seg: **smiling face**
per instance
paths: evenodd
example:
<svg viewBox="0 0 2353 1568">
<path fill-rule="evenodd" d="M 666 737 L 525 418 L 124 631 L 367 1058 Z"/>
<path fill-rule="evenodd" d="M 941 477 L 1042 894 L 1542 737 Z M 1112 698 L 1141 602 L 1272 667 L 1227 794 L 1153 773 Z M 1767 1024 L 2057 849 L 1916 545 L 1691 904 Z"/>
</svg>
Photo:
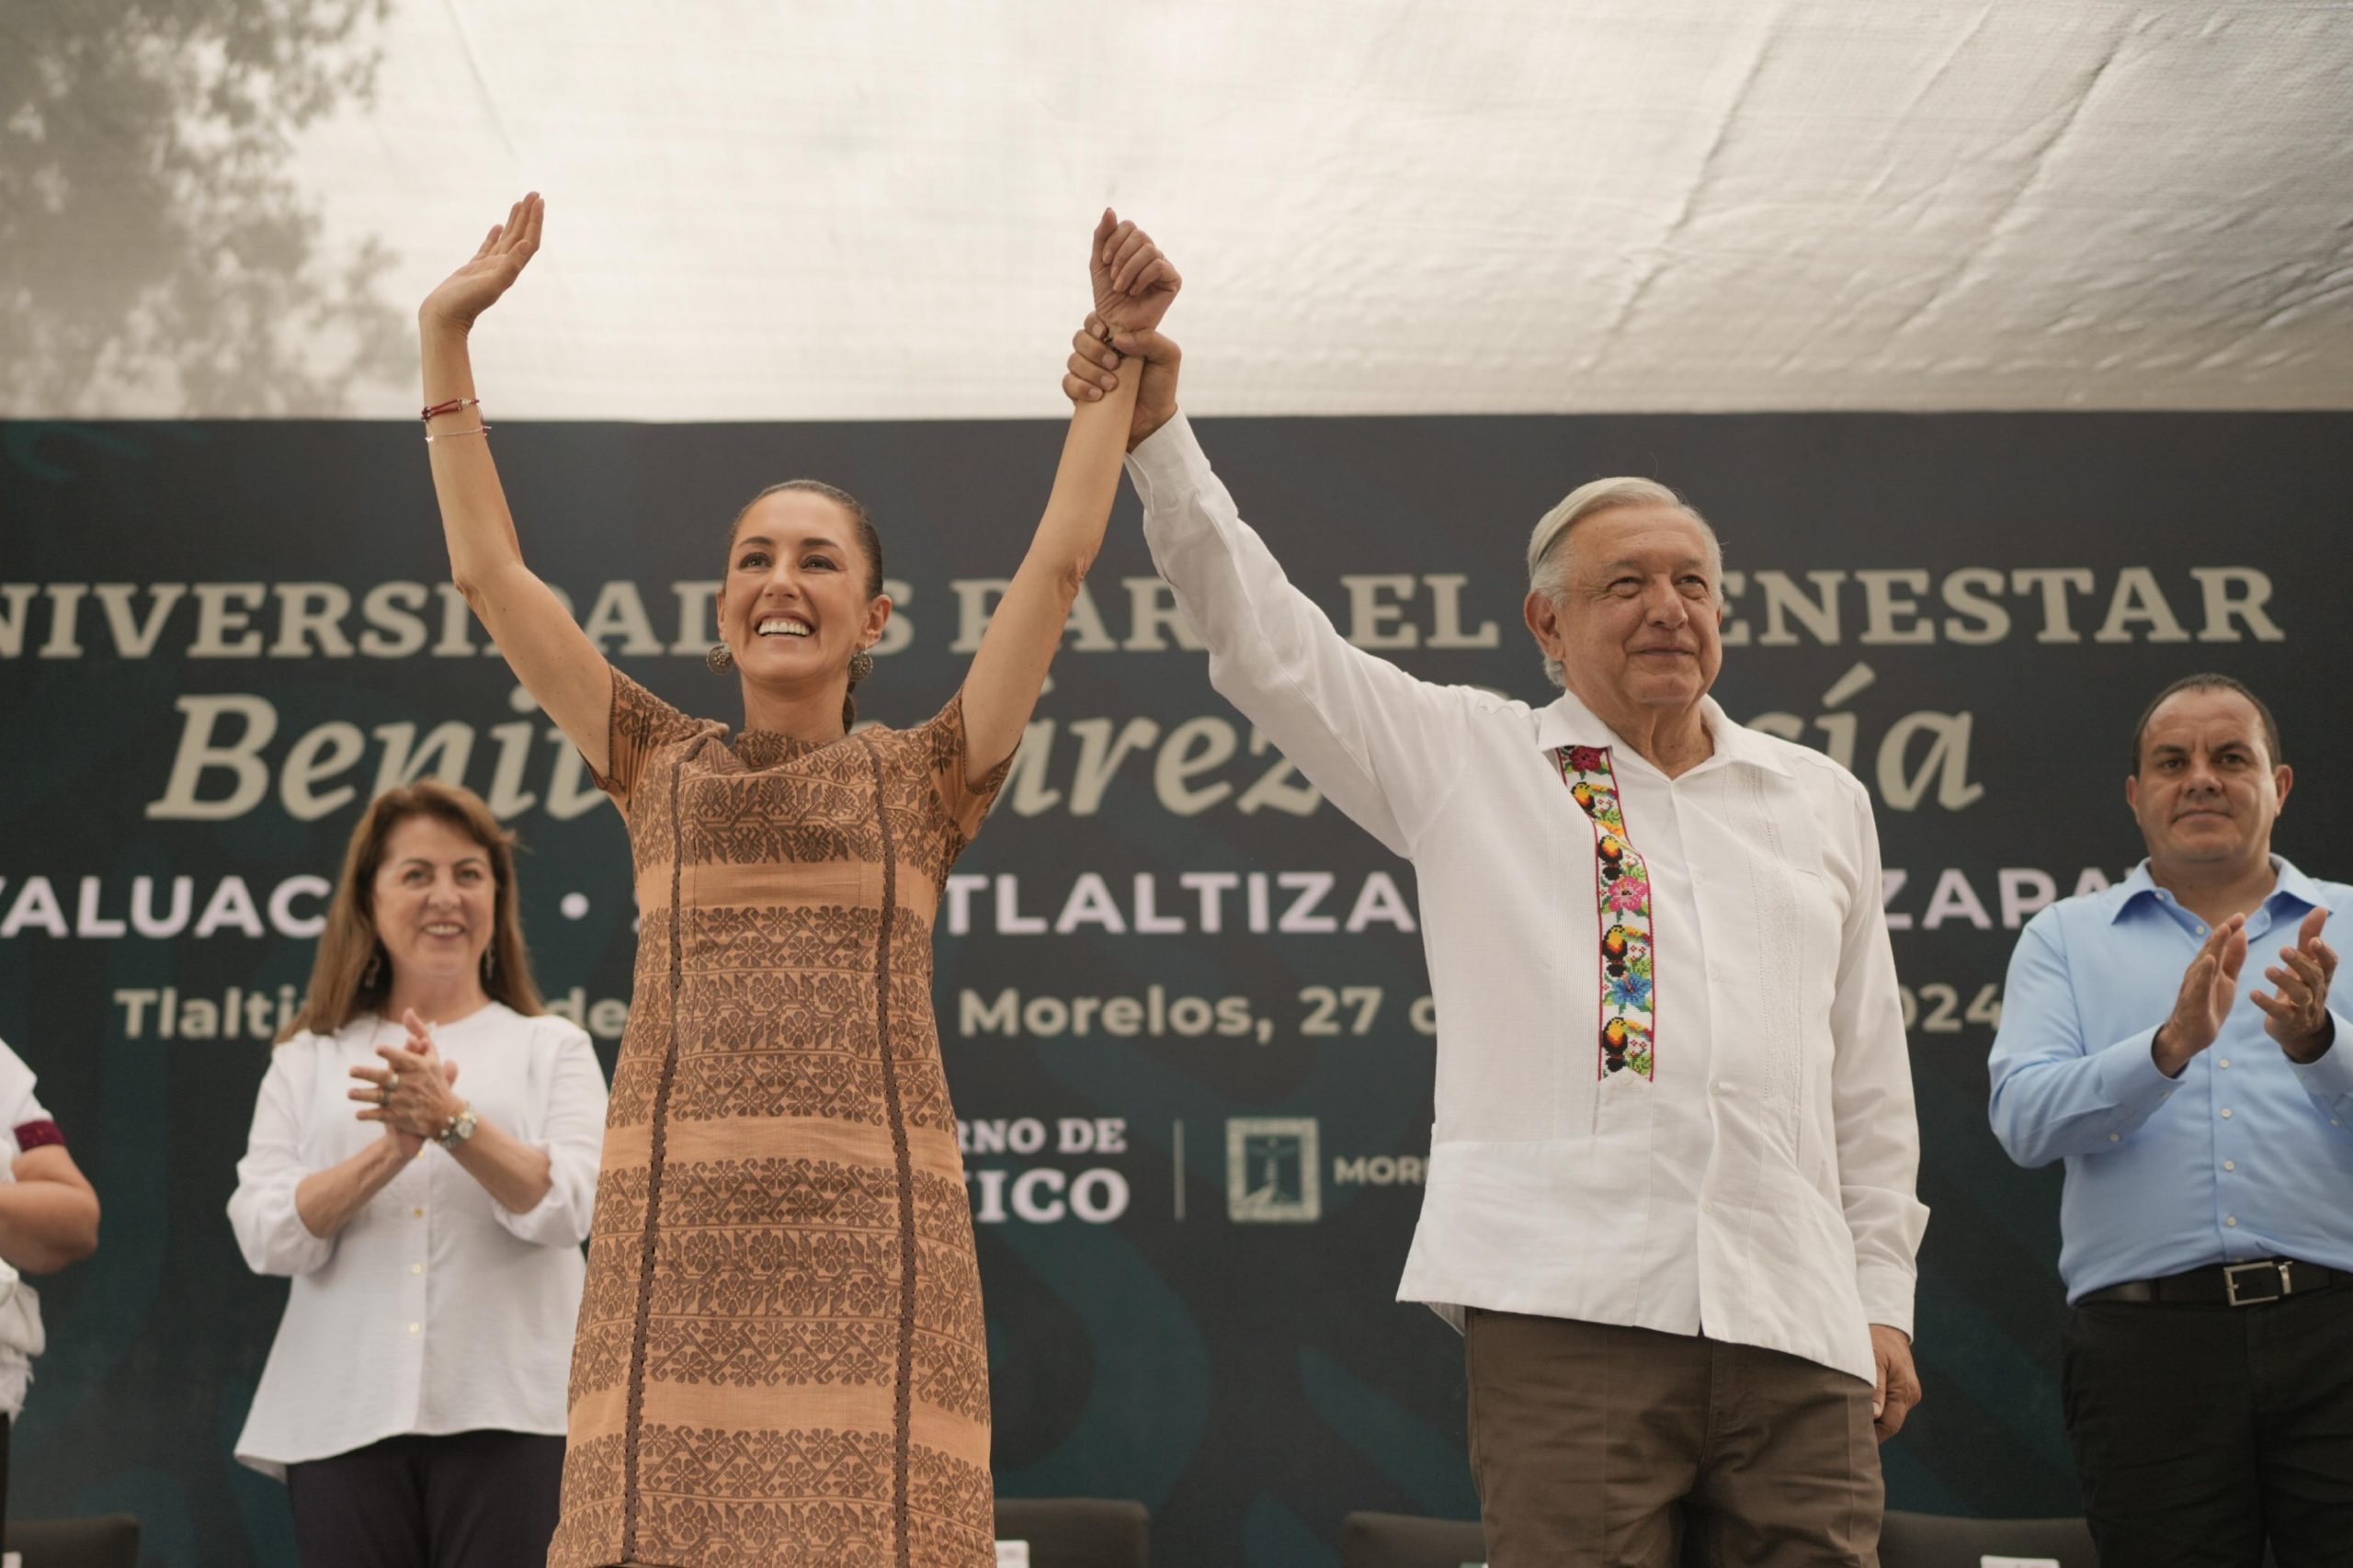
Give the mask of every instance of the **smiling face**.
<svg viewBox="0 0 2353 1568">
<path fill-rule="evenodd" d="M 1688 709 L 1707 692 L 1720 670 L 1722 607 L 1706 535 L 1691 516 L 1674 506 L 1644 504 L 1617 506 L 1580 518 L 1552 549 L 1570 551 L 1563 590 L 1555 600 L 1531 591 L 1526 606 L 1528 623 L 1545 652 L 1561 664 L 1571 689 L 1604 718 L 1623 709 Z"/>
<path fill-rule="evenodd" d="M 735 527 L 720 607 L 721 633 L 747 681 L 788 688 L 846 679 L 849 660 L 878 639 L 890 614 L 890 600 L 880 595 L 858 522 L 839 502 L 814 491 L 783 490 L 763 496 L 748 507 Z"/>
<path fill-rule="evenodd" d="M 419 813 L 403 818 L 385 836 L 384 852 L 370 885 L 370 915 L 379 939 L 390 957 L 395 985 L 404 977 L 413 982 L 480 974 L 483 956 L 495 936 L 497 892 L 490 852 L 466 832 L 438 816 Z"/>
<path fill-rule="evenodd" d="M 2140 742 L 2138 772 L 2127 783 L 2127 797 L 2160 875 L 2168 868 L 2251 871 L 2269 856 L 2271 830 L 2293 780 L 2291 771 L 2269 756 L 2260 716 L 2244 696 L 2225 688 L 2192 688 L 2171 695 L 2152 712 Z"/>
</svg>

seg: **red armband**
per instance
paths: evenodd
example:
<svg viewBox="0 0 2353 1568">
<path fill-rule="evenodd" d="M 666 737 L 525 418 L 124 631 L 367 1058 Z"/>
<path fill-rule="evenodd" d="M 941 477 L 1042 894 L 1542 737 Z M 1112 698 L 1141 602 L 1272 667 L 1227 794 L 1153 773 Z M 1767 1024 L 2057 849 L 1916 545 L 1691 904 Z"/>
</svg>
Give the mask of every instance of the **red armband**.
<svg viewBox="0 0 2353 1568">
<path fill-rule="evenodd" d="M 64 1146 L 66 1140 L 54 1120 L 44 1119 L 21 1124 L 12 1131 L 20 1153 L 28 1153 L 36 1148 L 49 1145 Z"/>
</svg>

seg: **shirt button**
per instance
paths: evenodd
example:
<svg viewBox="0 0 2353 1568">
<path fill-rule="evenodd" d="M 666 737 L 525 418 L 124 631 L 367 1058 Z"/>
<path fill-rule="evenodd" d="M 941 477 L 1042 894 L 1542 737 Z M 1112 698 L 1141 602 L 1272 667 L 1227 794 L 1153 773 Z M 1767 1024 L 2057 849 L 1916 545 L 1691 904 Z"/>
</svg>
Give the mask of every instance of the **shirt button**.
<svg viewBox="0 0 2353 1568">
<path fill-rule="evenodd" d="M 413 1210 L 413 1217 L 423 1219 L 426 1210 L 421 1207 L 417 1207 Z"/>
<path fill-rule="evenodd" d="M 2236 1170 L 2234 1161 L 2225 1160 L 2222 1164 L 2222 1167 L 2224 1171 L 2228 1172 Z"/>
<path fill-rule="evenodd" d="M 1711 1083 L 1711 1092 L 1716 1095 L 1721 1096 L 1727 1093 L 1726 1087 L 1721 1080 L 1717 1080 Z"/>
<path fill-rule="evenodd" d="M 2108 1134 L 2109 1142 L 2120 1142 L 2120 1134 L 2113 1133 Z"/>
<path fill-rule="evenodd" d="M 2234 1113 L 2230 1108 L 2225 1108 L 2221 1110 L 2221 1117 L 2226 1119 L 2231 1119 Z"/>
<path fill-rule="evenodd" d="M 2202 936 L 2207 934 L 2207 926 L 2202 924 L 2200 924 L 2194 926 L 2195 933 Z"/>
<path fill-rule="evenodd" d="M 412 1322 L 408 1326 L 408 1332 L 413 1335 L 421 1333 L 421 1324 Z"/>
<path fill-rule="evenodd" d="M 2226 1227 L 2235 1228 L 2238 1223 L 2235 1216 L 2226 1217 L 2225 1223 Z"/>
<path fill-rule="evenodd" d="M 422 1264 L 412 1264 L 412 1275 L 421 1275 L 422 1271 Z"/>
<path fill-rule="evenodd" d="M 1715 1205 L 1711 1201 L 1706 1201 L 1701 1204 L 1701 1210 L 1703 1214 L 1712 1215 L 1715 1211 Z"/>
<path fill-rule="evenodd" d="M 2220 1067 L 2226 1069 L 2233 1065 L 2229 1058 L 2222 1058 L 2218 1060 Z"/>
</svg>

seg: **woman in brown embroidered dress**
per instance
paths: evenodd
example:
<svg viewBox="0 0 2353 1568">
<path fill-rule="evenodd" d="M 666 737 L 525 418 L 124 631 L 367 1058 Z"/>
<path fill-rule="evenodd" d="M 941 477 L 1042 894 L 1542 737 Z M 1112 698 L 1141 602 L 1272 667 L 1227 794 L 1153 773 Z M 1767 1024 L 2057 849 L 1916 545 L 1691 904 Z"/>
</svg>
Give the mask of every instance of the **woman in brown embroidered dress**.
<svg viewBox="0 0 2353 1568">
<path fill-rule="evenodd" d="M 569 1446 L 551 1568 L 733 1568 L 753 1564 L 985 1568 L 994 1562 L 984 1330 L 968 1206 L 930 1002 L 930 925 L 945 877 L 1001 784 L 1107 521 L 1136 396 L 1137 359 L 1074 414 L 1043 517 L 956 696 L 916 729 L 849 731 L 854 685 L 889 617 L 875 530 L 855 500 L 814 481 L 774 486 L 744 509 L 731 535 L 712 666 L 739 673 L 744 730 L 682 715 L 609 666 L 523 559 L 474 403 L 466 335 L 538 249 L 544 209 L 531 195 L 420 308 L 429 449 L 455 580 L 526 687 L 578 746 L 628 822 L 642 922 L 633 1006 L 614 1079 L 571 1384 Z M 1106 212 L 1090 252 L 1097 310 L 1116 330 L 1149 334 L 1180 284 L 1147 236 Z"/>
</svg>

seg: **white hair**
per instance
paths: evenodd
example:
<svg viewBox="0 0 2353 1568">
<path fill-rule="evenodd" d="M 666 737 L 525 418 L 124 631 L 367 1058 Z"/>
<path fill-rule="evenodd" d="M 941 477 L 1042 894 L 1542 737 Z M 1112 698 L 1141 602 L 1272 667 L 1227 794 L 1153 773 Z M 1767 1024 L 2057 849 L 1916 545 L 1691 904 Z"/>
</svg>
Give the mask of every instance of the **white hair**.
<svg viewBox="0 0 2353 1568">
<path fill-rule="evenodd" d="M 1569 585 L 1571 551 L 1566 540 L 1576 522 L 1606 511 L 1629 506 L 1667 506 L 1684 513 L 1698 526 L 1706 542 L 1711 601 L 1722 602 L 1722 554 L 1719 538 L 1707 520 L 1671 489 L 1653 480 L 1633 476 L 1612 476 L 1593 481 L 1575 488 L 1540 519 L 1531 533 L 1528 553 L 1530 589 L 1559 608 Z M 1565 687 L 1564 672 L 1559 661 L 1547 652 L 1543 661 L 1546 677 L 1556 687 Z"/>
</svg>

